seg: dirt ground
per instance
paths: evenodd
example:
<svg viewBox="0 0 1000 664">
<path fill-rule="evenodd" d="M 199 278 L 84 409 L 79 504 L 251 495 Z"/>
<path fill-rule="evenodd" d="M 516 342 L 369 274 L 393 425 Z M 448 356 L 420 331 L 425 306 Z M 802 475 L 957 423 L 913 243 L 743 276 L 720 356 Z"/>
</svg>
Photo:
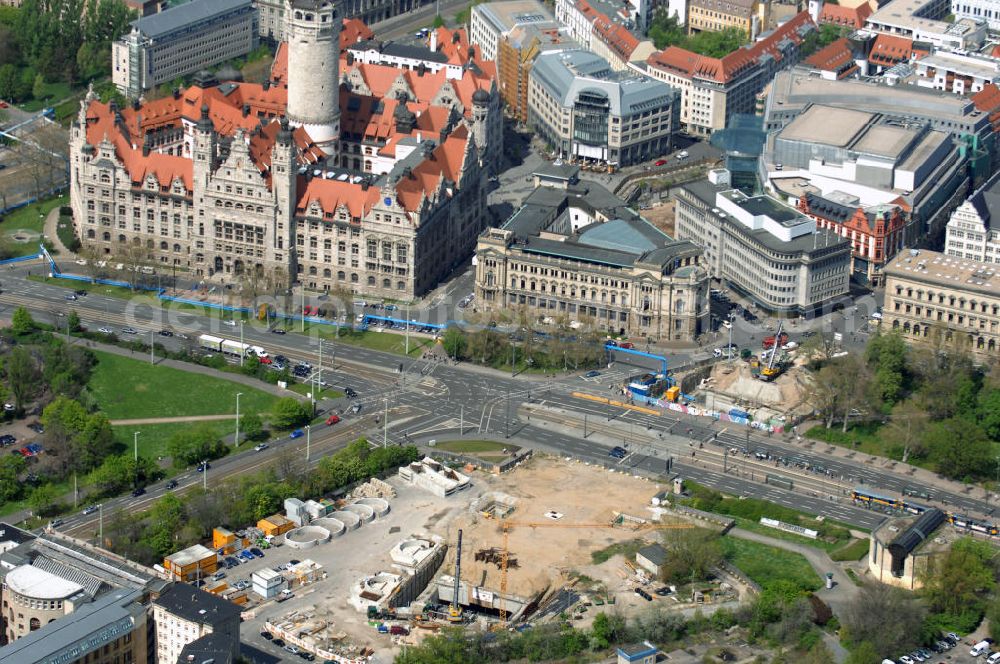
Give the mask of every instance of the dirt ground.
<svg viewBox="0 0 1000 664">
<path fill-rule="evenodd" d="M 675 230 L 675 202 L 671 200 L 665 202 L 656 204 L 652 207 L 642 210 L 641 214 L 656 227 L 673 238 Z"/>
<path fill-rule="evenodd" d="M 506 493 L 518 499 L 516 510 L 507 518 L 510 525 L 508 550 L 510 559 L 516 559 L 517 566 L 508 566 L 508 591 L 517 595 L 528 595 L 559 585 L 561 574 L 591 564 L 590 553 L 613 543 L 637 538 L 637 532 L 627 527 L 610 527 L 615 511 L 649 519 L 648 507 L 651 497 L 662 488 L 648 481 L 557 458 L 536 458 L 509 473 L 489 480 L 489 490 Z M 464 530 L 463 578 L 486 588 L 500 589 L 500 573 L 497 564 L 474 561 L 474 553 L 479 550 L 502 546 L 503 538 L 500 523 L 476 513 L 467 512 L 456 517 L 440 535 L 450 537 L 460 528 Z M 561 518 L 553 519 L 545 516 L 550 511 L 561 513 Z"/>
</svg>

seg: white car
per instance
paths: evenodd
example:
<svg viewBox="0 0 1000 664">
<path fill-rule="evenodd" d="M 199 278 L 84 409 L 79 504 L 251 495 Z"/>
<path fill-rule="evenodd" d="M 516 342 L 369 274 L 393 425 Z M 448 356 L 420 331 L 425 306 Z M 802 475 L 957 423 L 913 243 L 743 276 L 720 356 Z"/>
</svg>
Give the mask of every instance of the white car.
<svg viewBox="0 0 1000 664">
<path fill-rule="evenodd" d="M 260 443 L 253 448 L 257 452 L 264 451 L 262 450 L 268 449 L 269 446 L 265 443 Z"/>
<path fill-rule="evenodd" d="M 223 324 L 228 326 L 235 327 L 237 323 L 236 322 L 236 321 L 231 319 L 227 319 L 222 321 Z"/>
<path fill-rule="evenodd" d="M 97 330 L 101 333 L 105 334 L 109 334 L 109 335 L 114 333 L 114 329 L 107 327 L 102 327 Z"/>
<path fill-rule="evenodd" d="M 137 335 L 138 331 L 134 328 L 130 327 L 125 327 L 122 331 L 123 334 L 132 335 Z"/>
<path fill-rule="evenodd" d="M 900 656 L 899 661 L 903 664 L 915 664 L 914 660 L 909 656 L 907 655 L 904 655 Z"/>
<path fill-rule="evenodd" d="M 1000 660 L 1000 652 L 995 652 L 989 656 L 986 660 L 987 664 L 997 664 Z"/>
</svg>

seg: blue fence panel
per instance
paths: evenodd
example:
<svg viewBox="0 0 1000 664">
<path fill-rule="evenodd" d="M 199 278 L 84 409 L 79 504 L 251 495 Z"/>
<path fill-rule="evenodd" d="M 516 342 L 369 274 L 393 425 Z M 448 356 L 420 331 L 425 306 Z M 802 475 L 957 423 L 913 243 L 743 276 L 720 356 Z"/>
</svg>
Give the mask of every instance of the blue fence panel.
<svg viewBox="0 0 1000 664">
<path fill-rule="evenodd" d="M 40 254 L 36 254 L 12 258 L 10 259 L 0 260 L 0 265 L 12 264 L 26 261 L 31 260 L 36 260 L 40 258 L 43 258 L 43 254 L 39 253 Z"/>
<path fill-rule="evenodd" d="M 252 309 L 245 307 L 236 307 L 186 298 L 165 295 L 161 293 L 159 296 L 161 299 L 181 303 L 210 308 L 221 311 L 225 311 L 250 315 L 256 313 Z"/>
</svg>

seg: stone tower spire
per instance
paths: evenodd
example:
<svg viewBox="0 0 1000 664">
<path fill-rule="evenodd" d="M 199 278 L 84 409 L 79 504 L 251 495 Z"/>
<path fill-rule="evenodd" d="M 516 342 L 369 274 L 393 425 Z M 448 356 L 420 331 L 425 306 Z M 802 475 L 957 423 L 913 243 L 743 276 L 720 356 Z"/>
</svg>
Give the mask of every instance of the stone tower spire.
<svg viewBox="0 0 1000 664">
<path fill-rule="evenodd" d="M 339 79 L 339 39 L 343 20 L 333 0 L 285 0 L 286 37 L 288 44 L 288 94 L 287 115 L 292 126 L 303 126 L 314 141 L 328 155 L 337 155 L 340 133 Z"/>
</svg>

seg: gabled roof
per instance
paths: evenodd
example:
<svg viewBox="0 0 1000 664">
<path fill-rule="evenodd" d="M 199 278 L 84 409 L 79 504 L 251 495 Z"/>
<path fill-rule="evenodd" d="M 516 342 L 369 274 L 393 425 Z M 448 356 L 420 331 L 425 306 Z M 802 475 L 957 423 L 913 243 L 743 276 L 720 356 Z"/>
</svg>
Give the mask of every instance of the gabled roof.
<svg viewBox="0 0 1000 664">
<path fill-rule="evenodd" d="M 900 62 L 905 62 L 910 60 L 913 54 L 913 40 L 903 37 L 881 33 L 876 38 L 869 55 L 869 61 L 874 64 L 886 66 L 891 66 Z"/>
<path fill-rule="evenodd" d="M 819 24 L 827 23 L 858 28 L 864 27 L 865 22 L 869 16 L 874 12 L 872 8 L 867 2 L 853 8 L 829 3 L 825 3 L 819 19 Z"/>
<path fill-rule="evenodd" d="M 686 77 L 707 79 L 719 83 L 728 83 L 761 61 L 764 56 L 769 56 L 779 62 L 784 56 L 784 46 L 789 42 L 800 43 L 807 28 L 814 25 L 808 13 L 804 11 L 796 15 L 762 39 L 752 44 L 741 48 L 721 58 L 714 58 L 697 54 L 682 48 L 673 46 L 653 54 L 648 58 L 647 63 L 651 66 L 667 70 Z"/>
<path fill-rule="evenodd" d="M 850 43 L 847 38 L 841 37 L 817 52 L 807 59 L 804 63 L 821 70 L 836 72 L 840 79 L 848 76 L 858 69 L 854 61 Z"/>
<path fill-rule="evenodd" d="M 629 61 L 633 53 L 640 43 L 638 39 L 625 27 L 614 22 L 602 15 L 594 21 L 593 28 L 594 34 L 625 62 Z"/>
<path fill-rule="evenodd" d="M 349 45 L 363 40 L 368 40 L 374 38 L 374 33 L 361 19 L 355 18 L 348 18 L 343 20 L 343 26 L 340 35 L 340 49 L 343 50 Z"/>
<path fill-rule="evenodd" d="M 469 148 L 471 139 L 464 125 L 459 127 L 434 148 L 429 157 L 413 168 L 408 176 L 402 177 L 396 185 L 396 193 L 399 204 L 408 211 L 419 211 L 421 200 L 428 198 L 443 186 L 445 179 L 454 185 L 459 183 L 464 165 L 466 152 Z"/>
</svg>

